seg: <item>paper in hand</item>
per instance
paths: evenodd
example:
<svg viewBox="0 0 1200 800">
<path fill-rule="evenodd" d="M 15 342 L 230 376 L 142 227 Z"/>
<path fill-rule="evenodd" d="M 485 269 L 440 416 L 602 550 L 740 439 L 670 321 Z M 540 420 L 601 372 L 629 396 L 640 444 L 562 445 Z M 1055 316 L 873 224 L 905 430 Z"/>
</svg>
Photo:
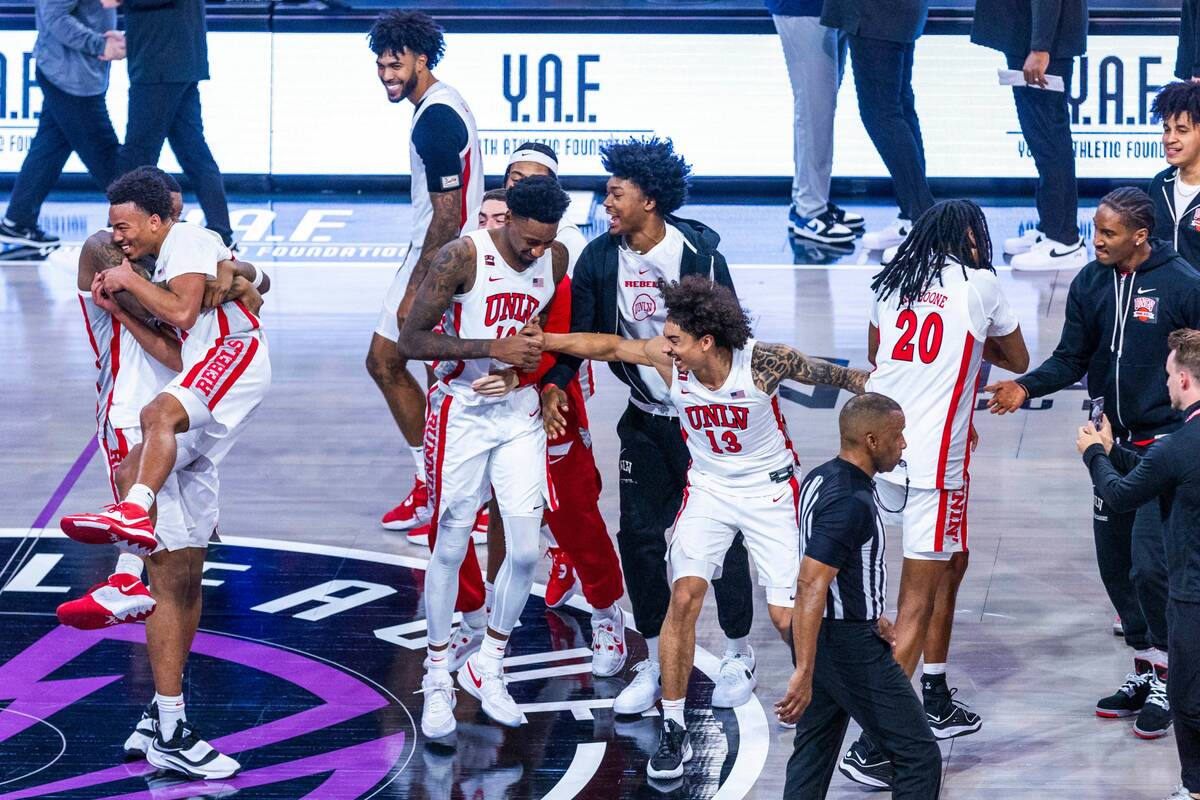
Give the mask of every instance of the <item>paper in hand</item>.
<svg viewBox="0 0 1200 800">
<path fill-rule="evenodd" d="M 1062 76 L 1046 74 L 1045 78 L 1047 85 L 1044 87 L 1028 84 L 1025 79 L 1024 74 L 1021 70 L 998 69 L 999 84 L 1003 86 L 1023 86 L 1029 88 L 1061 92 L 1065 92 L 1065 85 Z"/>
</svg>

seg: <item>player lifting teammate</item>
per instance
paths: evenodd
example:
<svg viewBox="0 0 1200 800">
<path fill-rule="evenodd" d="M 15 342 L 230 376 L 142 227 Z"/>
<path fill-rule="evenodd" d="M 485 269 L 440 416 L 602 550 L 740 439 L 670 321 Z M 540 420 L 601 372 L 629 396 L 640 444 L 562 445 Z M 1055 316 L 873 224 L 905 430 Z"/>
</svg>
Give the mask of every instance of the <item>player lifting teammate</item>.
<svg viewBox="0 0 1200 800">
<path fill-rule="evenodd" d="M 875 365 L 866 389 L 895 399 L 905 411 L 907 449 L 900 467 L 876 477 L 877 496 L 886 520 L 902 526 L 904 555 L 897 612 L 895 657 L 909 677 L 924 656 L 923 698 L 930 725 L 938 739 L 977 732 L 982 720 L 955 700 L 946 685 L 945 670 L 958 587 L 967 567 L 967 517 L 972 414 L 982 359 L 1016 373 L 1027 368 L 1029 356 L 1017 322 L 991 265 L 992 246 L 982 209 L 966 199 L 940 202 L 922 215 L 892 261 L 874 277 L 868 356 Z M 851 779 L 875 787 L 890 785 L 892 770 L 888 759 L 865 736 L 853 745 L 838 768 Z"/>
<path fill-rule="evenodd" d="M 422 285 L 397 342 L 403 357 L 434 361 L 438 383 L 430 402 L 431 425 L 426 451 L 433 505 L 432 532 L 436 540 L 425 583 L 428 638 L 421 731 L 429 738 L 445 737 L 456 729 L 448 646 L 459 573 L 478 507 L 493 492 L 504 522 L 507 555 L 497 577 L 494 601 L 482 646 L 458 672 L 459 685 L 480 700 L 484 712 L 503 725 L 518 726 L 524 717 L 505 687 L 501 664 L 510 634 L 527 600 L 539 554 L 539 538 L 543 512 L 551 495 L 546 469 L 546 436 L 543 430 L 536 387 L 526 385 L 498 399 L 479 394 L 472 385 L 505 364 L 533 370 L 542 356 L 540 322 L 567 267 L 567 249 L 553 240 L 569 199 L 552 177 L 533 177 L 515 184 L 508 193 L 510 221 L 498 231 L 478 230 L 441 248 Z"/>
<path fill-rule="evenodd" d="M 483 196 L 483 170 L 474 117 L 459 92 L 432 75 L 446 48 L 441 29 L 429 16 L 421 12 L 393 10 L 379 16 L 369 34 L 369 46 L 376 56 L 377 73 L 392 104 L 407 100 L 414 105 L 409 146 L 411 181 L 412 224 L 410 247 L 386 295 L 366 359 L 367 370 L 379 388 L 412 454 L 416 470 L 414 489 L 402 503 L 383 516 L 383 527 L 394 530 L 409 530 L 425 526 L 429 517 L 422 445 L 426 395 L 396 348 L 400 326 L 438 249 L 473 227 Z"/>
<path fill-rule="evenodd" d="M 684 717 L 684 704 L 695 651 L 695 627 L 709 583 L 720 574 L 727 553 L 739 529 L 758 569 L 759 583 L 765 587 L 770 619 L 785 641 L 789 641 L 791 612 L 799 566 L 798 467 L 775 392 L 783 380 L 832 385 L 861 394 L 868 374 L 809 357 L 787 345 L 752 340 L 749 319 L 730 289 L 695 274 L 677 283 L 659 283 L 667 311 L 663 335 L 649 340 L 632 340 L 605 334 L 545 334 L 545 348 L 587 358 L 655 368 L 670 392 L 691 460 L 681 507 L 672 530 L 666 558 L 673 590 L 659 640 L 664 719 L 659 748 L 649 761 L 647 774 L 654 779 L 678 779 L 692 754 Z"/>
</svg>

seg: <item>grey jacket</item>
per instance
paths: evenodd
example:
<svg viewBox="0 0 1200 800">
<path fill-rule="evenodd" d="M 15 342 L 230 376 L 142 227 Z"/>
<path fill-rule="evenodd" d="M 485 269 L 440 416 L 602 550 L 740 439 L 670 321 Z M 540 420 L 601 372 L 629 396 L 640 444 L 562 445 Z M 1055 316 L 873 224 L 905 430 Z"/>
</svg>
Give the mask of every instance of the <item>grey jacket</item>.
<svg viewBox="0 0 1200 800">
<path fill-rule="evenodd" d="M 905 44 L 915 42 L 923 32 L 931 0 L 824 0 L 820 21 L 822 25 L 842 30 L 851 35 Z"/>
<path fill-rule="evenodd" d="M 109 79 L 109 62 L 98 60 L 106 45 L 103 33 L 116 28 L 116 9 L 103 9 L 100 0 L 35 0 L 35 16 L 38 33 L 33 53 L 38 71 L 58 89 L 75 96 L 91 96 L 105 94 Z"/>
<path fill-rule="evenodd" d="M 997 50 L 1008 56 L 1024 59 L 1031 51 L 1047 51 L 1053 60 L 1085 54 L 1088 23 L 1087 0 L 988 0 L 977 0 L 971 37 L 972 42 Z"/>
</svg>

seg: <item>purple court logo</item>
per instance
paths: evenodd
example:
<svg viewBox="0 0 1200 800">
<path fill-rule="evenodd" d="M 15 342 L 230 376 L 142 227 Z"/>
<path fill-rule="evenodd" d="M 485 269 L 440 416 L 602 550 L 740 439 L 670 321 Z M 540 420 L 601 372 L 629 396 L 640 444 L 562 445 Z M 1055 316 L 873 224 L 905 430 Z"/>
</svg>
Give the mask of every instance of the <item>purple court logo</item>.
<svg viewBox="0 0 1200 800">
<path fill-rule="evenodd" d="M 694 798 L 743 796 L 762 770 L 769 738 L 765 712 L 757 701 L 732 711 L 706 710 L 718 659 L 698 650 L 688 718 L 697 754 L 686 777 L 675 786 L 648 786 L 644 763 L 657 744 L 658 711 L 630 719 L 614 717 L 610 708 L 624 681 L 594 678 L 590 671 L 590 629 L 585 605 L 547 610 L 540 596 L 530 598 L 505 663 L 512 693 L 526 716 L 522 728 L 504 729 L 485 719 L 473 698 L 458 692 L 456 748 L 428 745 L 418 731 L 425 626 L 422 600 L 425 560 L 390 554 L 232 537 L 210 548 L 205 565 L 204 614 L 185 676 L 188 718 L 211 744 L 242 762 L 243 772 L 228 781 L 202 783 L 157 772 L 144 761 L 124 761 L 122 745 L 153 693 L 142 625 L 123 625 L 87 633 L 58 625 L 52 613 L 57 604 L 105 576 L 111 556 L 46 533 L 0 597 L 7 635 L 0 640 L 0 800 L 41 797 L 100 798 L 348 798 L 467 797 L 472 798 L 633 797 L 650 788 Z M 26 532 L 0 529 L 0 561 L 6 560 Z M 631 632 L 629 640 L 634 659 L 645 653 L 641 638 Z"/>
</svg>

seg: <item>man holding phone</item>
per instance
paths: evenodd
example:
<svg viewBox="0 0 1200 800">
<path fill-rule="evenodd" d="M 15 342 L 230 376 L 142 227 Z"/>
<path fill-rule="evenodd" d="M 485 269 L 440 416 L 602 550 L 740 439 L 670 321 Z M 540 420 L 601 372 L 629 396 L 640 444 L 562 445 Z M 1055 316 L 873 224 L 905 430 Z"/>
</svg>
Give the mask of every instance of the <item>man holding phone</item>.
<svg viewBox="0 0 1200 800">
<path fill-rule="evenodd" d="M 994 393 L 988 405 L 993 414 L 1014 412 L 1030 400 L 1068 387 L 1087 375 L 1087 391 L 1110 421 L 1116 441 L 1139 455 L 1154 451 L 1161 439 L 1179 428 L 1182 421 L 1160 376 L 1169 352 L 1168 335 L 1178 328 L 1196 328 L 1200 322 L 1200 276 L 1164 241 L 1149 237 L 1154 227 L 1154 208 L 1150 197 L 1138 189 L 1124 186 L 1103 197 L 1095 215 L 1095 260 L 1084 267 L 1070 284 L 1060 342 L 1050 359 L 1022 377 L 989 385 L 984 390 Z M 1157 500 L 1143 504 L 1134 511 L 1115 511 L 1097 490 L 1094 499 L 1094 534 L 1100 573 L 1107 592 L 1122 619 L 1126 643 L 1134 649 L 1135 668 L 1115 693 L 1098 701 L 1094 712 L 1105 719 L 1138 716 L 1133 731 L 1139 738 L 1156 738 L 1168 732 L 1172 718 L 1166 695 L 1167 655 L 1167 577 L 1163 540 L 1163 523 Z"/>
</svg>

